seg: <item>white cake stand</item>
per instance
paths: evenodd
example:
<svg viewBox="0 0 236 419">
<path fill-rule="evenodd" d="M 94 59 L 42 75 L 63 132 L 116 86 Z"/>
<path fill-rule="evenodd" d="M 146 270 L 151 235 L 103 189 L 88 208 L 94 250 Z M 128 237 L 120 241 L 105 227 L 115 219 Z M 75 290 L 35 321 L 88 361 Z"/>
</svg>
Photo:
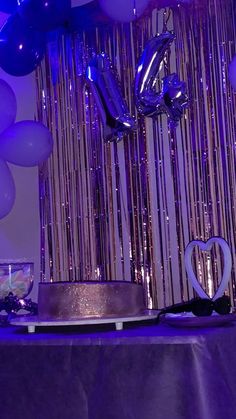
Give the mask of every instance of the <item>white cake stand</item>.
<svg viewBox="0 0 236 419">
<path fill-rule="evenodd" d="M 21 326 L 26 326 L 29 333 L 35 333 L 36 327 L 65 326 L 79 326 L 105 324 L 114 324 L 117 331 L 118 330 L 122 330 L 124 323 L 132 322 L 145 321 L 154 319 L 158 316 L 159 310 L 147 310 L 143 313 L 135 316 L 115 317 L 105 317 L 101 318 L 97 317 L 93 317 L 81 318 L 73 320 L 43 320 L 38 316 L 32 316 L 26 315 L 13 318 L 10 322 L 12 325 Z"/>
</svg>

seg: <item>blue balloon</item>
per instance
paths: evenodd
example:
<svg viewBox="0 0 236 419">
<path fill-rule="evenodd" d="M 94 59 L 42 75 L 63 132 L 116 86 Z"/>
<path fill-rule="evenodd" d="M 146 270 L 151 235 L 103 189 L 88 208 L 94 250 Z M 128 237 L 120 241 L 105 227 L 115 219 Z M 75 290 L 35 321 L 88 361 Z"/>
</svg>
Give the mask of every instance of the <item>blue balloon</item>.
<svg viewBox="0 0 236 419">
<path fill-rule="evenodd" d="M 11 14 L 15 12 L 17 8 L 17 0 L 0 0 L 0 11 L 4 12 L 5 13 Z"/>
<path fill-rule="evenodd" d="M 41 33 L 29 28 L 20 18 L 17 14 L 10 17 L 0 31 L 0 67 L 9 74 L 15 76 L 23 76 L 29 74 L 37 68 L 44 56 L 46 45 L 45 36 Z"/>
<path fill-rule="evenodd" d="M 35 29 L 42 31 L 49 31 L 54 29 L 67 23 L 69 17 L 71 5 L 70 0 L 18 0 L 18 12 L 21 17 L 27 24 Z"/>
<path fill-rule="evenodd" d="M 53 140 L 51 132 L 42 123 L 29 120 L 25 120 L 13 124 L 0 135 L 0 157 L 9 162 L 24 167 L 33 167 L 45 161 L 51 154 L 53 147 Z"/>
<path fill-rule="evenodd" d="M 0 159 L 0 219 L 4 218 L 7 214 L 8 215 L 12 208 L 14 204 L 15 200 L 15 184 L 12 175 L 8 166 L 4 160 Z"/>
</svg>

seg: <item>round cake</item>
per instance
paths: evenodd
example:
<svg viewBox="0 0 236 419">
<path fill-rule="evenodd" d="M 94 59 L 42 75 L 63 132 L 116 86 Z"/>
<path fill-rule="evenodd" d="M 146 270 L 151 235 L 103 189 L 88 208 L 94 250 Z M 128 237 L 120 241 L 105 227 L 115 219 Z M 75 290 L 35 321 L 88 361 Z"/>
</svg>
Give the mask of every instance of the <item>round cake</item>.
<svg viewBox="0 0 236 419">
<path fill-rule="evenodd" d="M 43 282 L 39 284 L 38 313 L 41 320 L 73 320 L 82 318 L 93 317 L 105 318 L 106 317 L 117 317 L 134 316 L 143 313 L 145 309 L 144 300 L 143 289 L 142 285 L 137 284 L 125 281 L 99 282 L 92 281 L 90 282 Z"/>
</svg>

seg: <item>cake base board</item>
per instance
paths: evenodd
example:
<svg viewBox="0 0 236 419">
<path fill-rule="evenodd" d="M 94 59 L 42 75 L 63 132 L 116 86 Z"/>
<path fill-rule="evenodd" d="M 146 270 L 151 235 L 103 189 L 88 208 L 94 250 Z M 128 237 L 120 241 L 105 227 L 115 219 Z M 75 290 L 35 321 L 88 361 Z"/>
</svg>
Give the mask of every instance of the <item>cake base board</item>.
<svg viewBox="0 0 236 419">
<path fill-rule="evenodd" d="M 10 321 L 11 325 L 20 326 L 24 326 L 28 328 L 28 333 L 35 333 L 36 328 L 40 327 L 71 326 L 84 326 L 89 325 L 110 324 L 114 324 L 117 331 L 118 330 L 122 330 L 124 323 L 144 321 L 156 319 L 159 312 L 159 310 L 147 310 L 141 314 L 134 316 L 98 318 L 98 317 L 79 318 L 75 320 L 54 320 L 56 319 L 41 320 L 39 316 L 30 316 L 26 315 L 15 318 Z"/>
</svg>

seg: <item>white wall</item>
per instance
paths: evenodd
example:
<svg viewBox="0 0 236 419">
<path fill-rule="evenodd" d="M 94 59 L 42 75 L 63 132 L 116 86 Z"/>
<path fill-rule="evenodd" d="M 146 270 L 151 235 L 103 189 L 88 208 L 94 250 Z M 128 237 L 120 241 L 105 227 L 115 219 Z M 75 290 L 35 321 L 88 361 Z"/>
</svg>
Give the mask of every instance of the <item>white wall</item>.
<svg viewBox="0 0 236 419">
<path fill-rule="evenodd" d="M 0 259 L 8 259 L 12 260 L 24 258 L 35 263 L 35 281 L 33 289 L 29 297 L 36 301 L 38 292 L 37 285 L 39 279 L 40 267 L 40 230 L 39 207 L 38 180 L 38 168 L 23 168 L 11 164 L 9 166 L 14 178 L 16 187 L 16 199 L 15 204 L 11 213 L 0 221 Z M 34 119 L 36 112 L 36 94 L 34 73 L 24 77 L 14 77 L 7 74 L 0 68 L 0 78 L 8 82 L 15 93 L 17 101 L 17 120 Z M 0 12 L 0 26 L 7 16 Z"/>
</svg>

